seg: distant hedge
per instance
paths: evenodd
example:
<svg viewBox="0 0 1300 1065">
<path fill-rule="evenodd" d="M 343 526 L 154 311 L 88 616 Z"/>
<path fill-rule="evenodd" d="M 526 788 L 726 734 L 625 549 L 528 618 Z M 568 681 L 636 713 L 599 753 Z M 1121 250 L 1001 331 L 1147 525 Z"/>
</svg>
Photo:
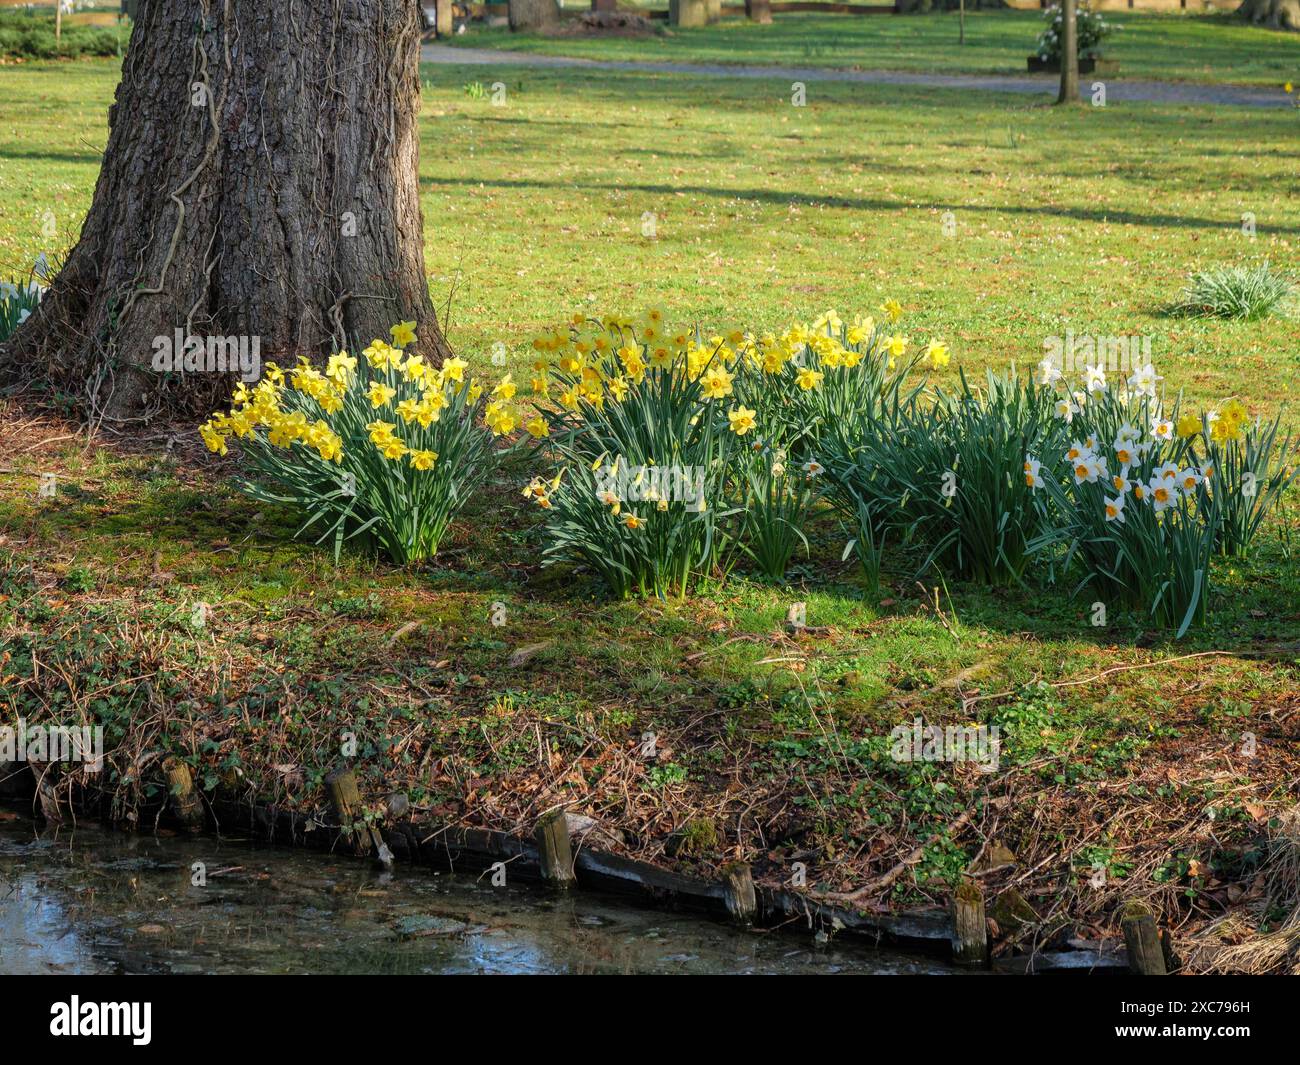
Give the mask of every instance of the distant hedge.
<svg viewBox="0 0 1300 1065">
<path fill-rule="evenodd" d="M 19 58 L 42 59 L 65 58 L 78 58 L 88 56 L 116 56 L 119 51 L 119 33 L 124 51 L 129 32 L 126 26 L 117 27 L 64 24 L 59 42 L 55 40 L 53 16 L 10 13 L 0 13 L 0 57 L 8 59 Z"/>
</svg>

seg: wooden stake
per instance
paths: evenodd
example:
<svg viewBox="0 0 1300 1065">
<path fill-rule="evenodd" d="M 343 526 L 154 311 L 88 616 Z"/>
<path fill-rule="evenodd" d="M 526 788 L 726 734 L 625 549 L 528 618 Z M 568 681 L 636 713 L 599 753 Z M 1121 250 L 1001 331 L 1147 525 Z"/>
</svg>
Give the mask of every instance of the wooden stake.
<svg viewBox="0 0 1300 1065">
<path fill-rule="evenodd" d="M 535 832 L 543 880 L 552 887 L 559 890 L 566 890 L 576 882 L 566 816 L 563 809 L 549 811 L 539 820 Z"/>
<path fill-rule="evenodd" d="M 1146 905 L 1135 900 L 1126 905 L 1121 925 L 1128 953 L 1128 964 L 1131 973 L 1143 975 L 1167 975 L 1164 952 L 1153 914 Z"/>
<path fill-rule="evenodd" d="M 734 862 L 726 865 L 721 869 L 724 898 L 728 912 L 735 923 L 746 928 L 752 924 L 757 914 L 757 899 L 750 866 L 742 862 Z"/>
<path fill-rule="evenodd" d="M 47 763 L 32 762 L 29 766 L 36 785 L 36 796 L 41 814 L 46 823 L 61 824 L 65 819 L 54 783 L 52 766 Z"/>
<path fill-rule="evenodd" d="M 970 966 L 987 966 L 989 959 L 989 951 L 984 899 L 982 890 L 976 882 L 968 880 L 960 884 L 954 893 L 952 904 L 953 929 L 951 942 L 954 961 L 959 965 Z"/>
<path fill-rule="evenodd" d="M 381 834 L 373 825 L 362 824 L 364 807 L 354 771 L 342 767 L 328 774 L 325 781 L 330 794 L 332 804 L 344 835 L 350 837 L 350 845 L 356 855 L 365 856 L 373 852 L 376 861 L 388 869 L 394 864 L 394 859 Z"/>
<path fill-rule="evenodd" d="M 200 832 L 204 826 L 205 816 L 202 802 L 194 787 L 192 776 L 188 766 L 177 757 L 169 757 L 162 763 L 168 779 L 170 802 L 172 812 L 189 832 Z"/>
</svg>

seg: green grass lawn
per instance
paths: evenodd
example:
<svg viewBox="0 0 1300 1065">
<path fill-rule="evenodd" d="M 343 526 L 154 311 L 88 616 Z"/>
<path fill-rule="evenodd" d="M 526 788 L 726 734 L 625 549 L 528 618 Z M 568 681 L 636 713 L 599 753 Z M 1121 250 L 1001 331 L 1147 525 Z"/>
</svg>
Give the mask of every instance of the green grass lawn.
<svg viewBox="0 0 1300 1065">
<path fill-rule="evenodd" d="M 501 29 L 476 29 L 451 39 L 451 44 L 610 60 L 729 64 L 763 64 L 940 73 L 1024 74 L 1044 21 L 1039 11 L 980 11 L 967 13 L 965 45 L 959 45 L 957 14 L 852 16 L 778 13 L 772 25 L 762 26 L 740 19 L 727 19 L 709 28 L 677 30 L 647 38 L 520 35 Z M 1120 61 L 1122 77 L 1280 86 L 1300 75 L 1300 43 L 1293 35 L 1250 26 L 1228 14 L 1186 15 L 1104 11 L 1105 18 L 1123 28 L 1104 42 L 1103 54 Z"/>
<path fill-rule="evenodd" d="M 531 332 L 577 308 L 636 310 L 653 304 L 707 328 L 735 322 L 761 329 L 815 316 L 826 308 L 872 312 L 887 295 L 903 301 L 913 336 L 943 335 L 966 367 L 1037 361 L 1048 335 L 1150 335 L 1153 355 L 1168 383 L 1202 399 L 1240 395 L 1253 409 L 1268 410 L 1296 394 L 1295 320 L 1276 318 L 1252 324 L 1181 320 L 1164 313 L 1193 267 L 1265 257 L 1294 269 L 1300 216 L 1296 177 L 1298 116 L 1292 112 L 1135 105 L 1062 111 L 1014 96 L 811 83 L 806 107 L 794 107 L 781 83 L 561 71 L 504 71 L 508 101 L 502 107 L 464 92 L 465 84 L 497 77 L 475 68 L 427 67 L 421 164 L 427 263 L 436 306 L 451 304 L 449 336 L 468 358 L 482 361 L 495 340 L 506 342 L 514 368 L 522 371 Z M 89 62 L 0 69 L 0 183 L 0 276 L 23 270 L 40 250 L 70 246 L 90 201 L 117 65 Z M 1256 216 L 1257 239 L 1243 237 L 1239 220 L 1246 211 Z M 56 238 L 40 236 L 45 211 L 55 215 Z M 645 213 L 655 214 L 656 238 L 641 235 Z M 956 235 L 944 237 L 942 216 L 953 211 Z"/>
<path fill-rule="evenodd" d="M 539 531 L 517 497 L 528 470 L 510 469 L 470 504 L 436 562 L 407 571 L 290 542 L 293 519 L 237 496 L 223 467 L 192 446 L 161 457 L 82 440 L 10 406 L 0 431 L 0 677 L 10 710 L 71 705 L 91 693 L 133 751 L 183 750 L 209 779 L 310 808 L 344 728 L 368 737 L 359 762 L 367 788 L 408 787 L 419 812 L 510 829 L 563 800 L 634 832 L 628 851 L 659 860 L 667 833 L 706 820 L 719 841 L 686 865 L 751 855 L 768 883 L 802 859 L 817 891 L 851 888 L 931 841 L 896 898 L 938 898 L 980 845 L 955 819 L 991 794 L 1012 802 L 986 826 L 1035 872 L 1020 888 L 1038 906 L 1109 925 L 1132 884 L 1202 918 L 1221 911 L 1221 884 L 1250 881 L 1260 825 L 1293 794 L 1300 575 L 1279 531 L 1295 536 L 1294 508 L 1272 528 L 1258 560 L 1220 567 L 1212 626 L 1176 643 L 1129 615 L 1094 630 L 1085 604 L 1057 590 L 918 587 L 905 557 L 888 560 L 886 599 L 875 604 L 841 554 L 845 535 L 824 515 L 812 529 L 812 557 L 783 589 L 739 577 L 680 602 L 609 602 L 583 574 L 539 567 Z M 1146 333 L 1167 383 L 1207 399 L 1238 395 L 1258 413 L 1295 397 L 1295 320 L 1239 324 L 1177 320 L 1162 313 L 1193 266 L 1265 256 L 1293 269 L 1300 222 L 1294 113 L 1139 105 L 1061 111 L 1013 96 L 812 84 L 806 108 L 793 108 L 781 82 L 426 67 L 421 168 L 427 266 L 454 345 L 480 368 L 498 338 L 522 378 L 527 337 L 572 309 L 665 307 L 677 320 L 770 327 L 836 307 L 846 315 L 898 297 L 913 337 L 944 336 L 965 368 L 1036 361 L 1046 335 Z M 0 277 L 75 239 L 95 182 L 117 64 L 88 62 L 0 69 Z M 881 729 L 919 714 L 939 723 L 994 722 L 1016 738 L 997 777 L 878 761 Z M 653 730 L 671 752 L 650 768 L 628 754 Z M 792 601 L 806 601 L 811 634 L 791 639 L 781 624 Z M 504 107 L 464 91 L 468 82 L 503 78 L 509 87 Z M 1245 765 L 1232 753 L 1244 729 L 1259 733 L 1265 755 Z M 47 469 L 62 476 L 57 500 L 39 501 L 33 485 Z M 197 634 L 186 621 L 198 601 L 213 604 L 211 627 Z M 1113 877 L 1101 893 L 1086 886 L 1097 863 Z M 57 238 L 40 236 L 43 211 L 55 213 Z M 1254 243 L 1239 231 L 1244 211 L 1257 217 Z M 490 625 L 492 603 L 508 605 L 508 625 Z M 642 236 L 644 213 L 656 215 L 657 236 Z M 965 708 L 961 695 L 998 696 Z"/>
</svg>

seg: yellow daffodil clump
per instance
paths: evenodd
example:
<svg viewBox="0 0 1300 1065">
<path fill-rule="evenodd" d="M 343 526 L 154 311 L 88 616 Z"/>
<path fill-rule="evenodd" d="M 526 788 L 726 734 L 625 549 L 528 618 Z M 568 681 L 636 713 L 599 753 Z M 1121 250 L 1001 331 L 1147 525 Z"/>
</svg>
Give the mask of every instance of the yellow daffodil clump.
<svg viewBox="0 0 1300 1065">
<path fill-rule="evenodd" d="M 894 379 L 916 366 L 938 371 L 949 364 L 949 349 L 936 339 L 909 363 L 906 337 L 886 338 L 872 315 L 844 318 L 830 309 L 808 324 L 796 322 L 779 332 L 730 327 L 711 332 L 679 326 L 655 307 L 639 315 L 577 313 L 531 338 L 528 397 L 536 411 L 521 424 L 558 467 L 554 479 L 532 478 L 521 494 L 547 512 L 550 558 L 583 561 L 597 570 L 617 593 L 682 591 L 692 574 L 708 571 L 725 543 L 752 556 L 762 571 L 777 580 L 801 534 L 798 529 L 815 493 L 810 486 L 825 467 L 799 443 L 798 461 L 785 461 L 789 442 L 836 420 L 842 410 L 878 405 Z M 891 298 L 880 308 L 881 321 L 898 322 L 903 307 Z M 739 529 L 721 528 L 722 515 L 738 515 Z"/>
<path fill-rule="evenodd" d="M 216 413 L 198 428 L 208 450 L 225 456 L 231 436 L 240 439 L 243 456 L 276 492 L 250 484 L 249 491 L 295 503 L 312 517 L 306 526 L 334 534 L 336 554 L 343 539 L 358 536 L 401 562 L 434 554 L 454 510 L 463 502 L 467 489 L 482 480 L 495 455 L 490 439 L 514 432 L 520 416 L 509 404 L 517 389 L 508 375 L 492 389 L 491 400 L 480 402 L 485 386 L 470 378 L 466 361 L 452 356 L 436 369 L 410 348 L 418 339 L 414 321 L 394 324 L 388 340 L 374 339 L 357 356 L 341 350 L 329 356 L 322 371 L 303 356 L 289 372 L 270 362 L 256 386 L 237 385 L 228 411 Z M 375 462 L 395 467 L 398 476 L 383 475 Z"/>
</svg>

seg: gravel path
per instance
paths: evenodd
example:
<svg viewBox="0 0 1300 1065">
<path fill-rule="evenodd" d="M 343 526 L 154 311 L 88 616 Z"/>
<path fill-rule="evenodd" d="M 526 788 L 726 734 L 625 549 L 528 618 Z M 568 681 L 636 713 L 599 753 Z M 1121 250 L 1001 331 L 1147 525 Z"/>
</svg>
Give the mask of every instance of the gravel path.
<svg viewBox="0 0 1300 1065">
<path fill-rule="evenodd" d="M 422 50 L 423 62 L 449 65 L 460 64 L 606 70 L 814 82 L 822 81 L 919 86 L 1028 94 L 1054 95 L 1058 89 L 1055 75 L 1024 76 L 954 75 L 791 67 L 647 62 L 603 61 L 491 49 L 425 44 Z M 1093 80 L 1105 81 L 1107 103 L 1135 101 L 1276 108 L 1292 106 L 1292 99 L 1277 89 L 1156 81 L 1125 80 L 1081 75 L 1081 96 L 1089 98 Z"/>
</svg>

